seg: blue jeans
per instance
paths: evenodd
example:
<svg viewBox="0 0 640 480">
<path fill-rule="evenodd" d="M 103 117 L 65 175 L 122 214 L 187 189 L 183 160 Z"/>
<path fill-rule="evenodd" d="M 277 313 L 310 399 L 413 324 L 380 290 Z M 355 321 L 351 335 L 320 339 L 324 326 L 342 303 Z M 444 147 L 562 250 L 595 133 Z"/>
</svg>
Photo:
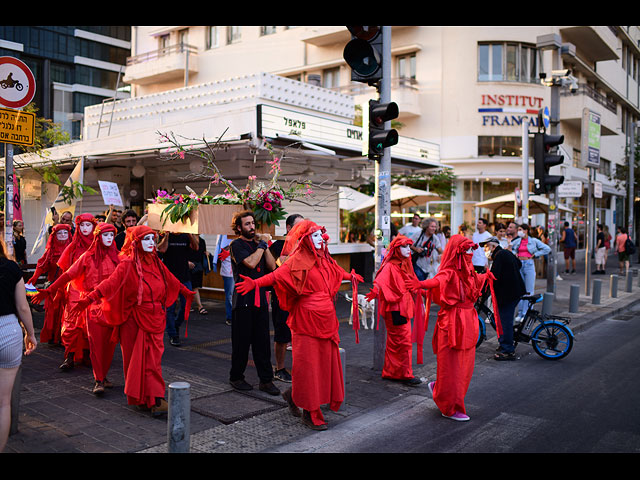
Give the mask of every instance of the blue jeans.
<svg viewBox="0 0 640 480">
<path fill-rule="evenodd" d="M 177 301 L 167 309 L 166 316 L 166 332 L 169 337 L 174 337 L 179 336 L 179 329 L 184 319 L 186 304 L 186 298 L 180 294 Z M 192 289 L 191 282 L 190 280 L 181 282 L 183 285 L 190 290 Z"/>
<path fill-rule="evenodd" d="M 225 295 L 226 320 L 232 320 L 232 302 L 235 283 L 233 277 L 229 277 L 223 276 L 224 287 Z"/>
<path fill-rule="evenodd" d="M 522 260 L 522 266 L 520 270 L 520 273 L 523 279 L 528 296 L 534 294 L 536 274 L 535 269 L 534 260 L 532 259 L 530 260 Z M 518 305 L 518 316 L 524 316 L 528 307 L 528 302 L 524 301 L 520 301 Z"/>
<path fill-rule="evenodd" d="M 515 351 L 514 342 L 514 333 L 513 328 L 514 318 L 514 314 L 518 301 L 514 300 L 515 301 L 501 303 L 500 301 L 498 310 L 503 333 L 499 338 L 500 349 L 505 353 L 512 353 Z"/>
</svg>

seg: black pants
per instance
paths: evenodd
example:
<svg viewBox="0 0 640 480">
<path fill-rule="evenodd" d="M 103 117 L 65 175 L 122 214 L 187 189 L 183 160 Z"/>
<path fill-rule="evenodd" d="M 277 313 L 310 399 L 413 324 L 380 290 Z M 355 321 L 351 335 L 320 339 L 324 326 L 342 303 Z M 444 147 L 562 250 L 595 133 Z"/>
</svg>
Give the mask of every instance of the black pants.
<svg viewBox="0 0 640 480">
<path fill-rule="evenodd" d="M 260 382 L 264 383 L 272 381 L 273 373 L 271 361 L 269 312 L 267 306 L 259 307 L 248 306 L 246 307 L 238 306 L 233 310 L 232 329 L 232 363 L 230 373 L 230 381 L 242 380 L 247 366 L 250 348 Z"/>
</svg>

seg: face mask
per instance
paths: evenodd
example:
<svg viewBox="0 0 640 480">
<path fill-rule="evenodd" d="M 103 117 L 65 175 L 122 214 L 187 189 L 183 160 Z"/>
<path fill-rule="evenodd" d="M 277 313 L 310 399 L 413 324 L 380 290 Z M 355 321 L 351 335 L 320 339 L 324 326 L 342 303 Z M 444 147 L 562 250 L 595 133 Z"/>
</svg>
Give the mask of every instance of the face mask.
<svg viewBox="0 0 640 480">
<path fill-rule="evenodd" d="M 92 233 L 93 229 L 93 223 L 89 222 L 81 222 L 79 226 L 80 231 L 82 235 L 88 235 Z"/>
<path fill-rule="evenodd" d="M 323 241 L 322 231 L 318 230 L 311 235 L 311 239 L 316 249 L 320 249 L 322 245 Z"/>
<path fill-rule="evenodd" d="M 521 230 L 517 232 L 518 237 L 523 238 L 525 234 L 524 231 Z"/>
<path fill-rule="evenodd" d="M 155 238 L 154 234 L 148 234 L 143 237 L 141 244 L 143 251 L 147 252 L 151 252 L 154 250 L 155 246 Z"/>
<path fill-rule="evenodd" d="M 67 230 L 61 230 L 57 232 L 56 233 L 56 238 L 60 241 L 65 241 L 69 238 L 69 234 Z"/>
<path fill-rule="evenodd" d="M 403 246 L 401 246 L 399 250 L 400 250 L 401 255 L 406 258 L 407 256 L 408 258 L 411 254 L 411 250 L 409 246 L 407 245 Z"/>
<path fill-rule="evenodd" d="M 108 247 L 112 245 L 114 238 L 114 233 L 112 232 L 107 232 L 100 235 L 104 246 Z"/>
</svg>

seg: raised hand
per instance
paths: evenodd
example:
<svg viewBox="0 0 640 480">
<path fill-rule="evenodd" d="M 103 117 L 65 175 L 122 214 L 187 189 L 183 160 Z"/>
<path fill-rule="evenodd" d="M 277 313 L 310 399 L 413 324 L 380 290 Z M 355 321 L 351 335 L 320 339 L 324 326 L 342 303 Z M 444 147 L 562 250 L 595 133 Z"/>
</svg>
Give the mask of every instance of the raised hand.
<svg viewBox="0 0 640 480">
<path fill-rule="evenodd" d="M 256 286 L 256 281 L 244 275 L 240 275 L 243 281 L 236 283 L 236 288 L 238 292 L 243 295 L 253 290 Z"/>
</svg>

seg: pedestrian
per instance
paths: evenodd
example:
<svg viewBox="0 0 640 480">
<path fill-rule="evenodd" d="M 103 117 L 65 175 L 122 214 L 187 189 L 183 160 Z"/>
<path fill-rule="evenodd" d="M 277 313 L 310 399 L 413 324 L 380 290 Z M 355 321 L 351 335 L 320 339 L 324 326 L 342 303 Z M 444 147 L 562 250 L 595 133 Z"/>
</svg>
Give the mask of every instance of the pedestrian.
<svg viewBox="0 0 640 480">
<path fill-rule="evenodd" d="M 335 308 L 335 297 L 343 281 L 350 280 L 354 291 L 363 278 L 353 272 L 349 273 L 342 269 L 329 254 L 326 245 L 328 238 L 324 228 L 305 218 L 288 233 L 283 252 L 289 255 L 284 264 L 268 275 L 259 277 L 240 276 L 242 281 L 236 284 L 236 291 L 254 300 L 256 305 L 264 305 L 260 292 L 264 287 L 273 285 L 284 310 L 289 312 L 288 323 L 292 333 L 292 386 L 283 393 L 291 413 L 302 418 L 304 424 L 314 430 L 326 430 L 327 426 L 320 405 L 328 404 L 331 411 L 338 411 L 344 399 L 344 388 L 339 346 L 339 325 Z"/>
<path fill-rule="evenodd" d="M 63 273 L 62 269 L 58 266 L 58 261 L 63 252 L 71 242 L 71 229 L 69 225 L 65 224 L 57 224 L 52 228 L 52 232 L 47 241 L 44 254 L 38 259 L 34 273 L 31 278 L 27 281 L 27 285 L 30 289 L 34 289 L 41 275 L 46 274 L 46 283 L 51 284 Z M 45 317 L 42 329 L 40 333 L 40 342 L 52 344 L 61 344 L 61 339 L 62 319 L 64 314 L 65 296 L 63 291 L 59 291 L 57 295 L 47 297 L 44 303 Z"/>
<path fill-rule="evenodd" d="M 15 262 L 22 267 L 26 266 L 27 262 L 26 250 L 27 244 L 26 239 L 24 236 L 24 224 L 22 220 L 15 220 L 13 223 L 13 236 L 12 241 L 13 245 L 14 255 Z"/>
<path fill-rule="evenodd" d="M 629 236 L 626 227 L 619 226 L 617 227 L 616 244 L 616 250 L 618 255 L 619 267 L 619 271 L 620 275 L 625 275 L 628 270 L 629 266 L 630 256 L 626 248 L 625 244 Z"/>
<path fill-rule="evenodd" d="M 488 222 L 485 218 L 479 218 L 476 225 L 476 231 L 473 233 L 472 238 L 473 243 L 478 244 L 485 241 L 493 235 L 487 230 Z M 488 260 L 484 253 L 480 248 L 473 251 L 472 263 L 477 273 L 483 273 L 487 271 L 488 267 Z"/>
<path fill-rule="evenodd" d="M 75 290 L 83 294 L 90 292 L 101 282 L 112 274 L 119 263 L 118 251 L 114 242 L 116 230 L 115 225 L 104 223 L 98 223 L 93 232 L 93 241 L 90 246 L 70 268 L 48 287 L 41 290 L 31 299 L 32 303 L 38 304 L 44 299 L 53 297 L 71 283 Z M 117 343 L 114 336 L 114 327 L 109 325 L 101 308 L 96 305 L 85 310 L 79 315 L 86 326 L 89 352 L 94 379 L 92 392 L 97 395 L 103 394 L 106 388 L 112 388 L 113 384 L 108 380 L 107 375 L 110 368 Z"/>
<path fill-rule="evenodd" d="M 275 260 L 268 247 L 268 243 L 271 239 L 270 234 L 257 234 L 254 213 L 246 210 L 235 213 L 231 225 L 239 236 L 230 244 L 235 287 L 233 316 L 231 328 L 232 352 L 231 366 L 229 380 L 233 388 L 244 392 L 253 388 L 244 378 L 250 349 L 259 379 L 259 389 L 271 395 L 279 395 L 280 391 L 273 383 L 273 371 L 271 363 L 270 333 L 269 328 L 270 320 L 265 288 L 261 288 L 258 293 L 260 298 L 259 306 L 256 305 L 252 294 L 245 294 L 238 289 L 238 283 L 241 275 L 257 280 L 276 268 Z"/>
<path fill-rule="evenodd" d="M 519 259 L 500 245 L 500 238 L 492 237 L 480 244 L 491 261 L 491 272 L 495 278 L 493 284 L 498 314 L 496 318 L 499 319 L 502 329 L 502 333 L 499 337 L 499 346 L 494 358 L 498 360 L 515 360 L 514 327 L 514 313 L 519 300 L 526 292 L 525 284 L 520 273 L 522 264 Z"/>
<path fill-rule="evenodd" d="M 499 240 L 499 244 L 503 249 L 507 249 L 509 244 L 509 240 L 506 236 L 506 226 L 502 223 L 498 223 L 497 225 L 496 223 L 495 234 L 496 238 Z"/>
<path fill-rule="evenodd" d="M 75 305 L 72 312 L 77 315 L 93 303 L 99 303 L 107 318 L 109 325 L 117 327 L 122 354 L 125 385 L 124 390 L 128 403 L 157 416 L 165 414 L 168 410 L 161 364 L 164 351 L 164 336 L 166 320 L 165 311 L 167 307 L 176 303 L 179 294 L 186 298 L 185 320 L 187 320 L 193 292 L 187 289 L 182 282 L 175 277 L 158 257 L 156 249 L 156 232 L 147 226 L 137 226 L 127 230 L 127 237 L 120 253 L 120 261 L 115 271 Z"/>
<path fill-rule="evenodd" d="M 439 265 L 439 256 L 443 251 L 442 247 L 438 238 L 435 234 L 437 227 L 436 219 L 428 218 L 421 223 L 422 231 L 415 242 L 410 247 L 412 254 L 412 261 L 414 268 L 414 272 L 419 280 L 424 280 L 428 278 L 432 278 L 437 272 Z"/>
<path fill-rule="evenodd" d="M 274 331 L 274 350 L 276 365 L 274 373 L 274 378 L 287 383 L 291 383 L 291 376 L 285 367 L 285 362 L 287 347 L 291 341 L 291 332 L 287 324 L 288 312 L 282 309 L 275 290 L 271 290 L 271 314 Z M 273 243 L 269 248 L 276 263 L 276 268 L 286 261 L 286 256 L 282 254 L 285 241 L 281 239 Z M 285 222 L 286 233 L 289 233 L 293 227 L 305 218 L 299 214 L 293 214 L 288 216 Z"/>
<path fill-rule="evenodd" d="M 433 301 L 440 306 L 434 331 L 432 343 L 437 362 L 436 380 L 427 384 L 435 403 L 444 417 L 459 421 L 469 421 L 464 401 L 473 373 L 475 353 L 475 348 L 479 334 L 478 319 L 474 304 L 487 284 L 494 278 L 491 272 L 477 274 L 472 262 L 472 252 L 479 247 L 463 235 L 454 235 L 450 239 L 444 252 L 438 273 L 434 278 L 423 281 L 414 280 L 407 285 L 413 290 L 428 289 L 429 302 Z M 424 317 L 428 318 L 428 310 Z"/>
<path fill-rule="evenodd" d="M 423 230 L 420 224 L 421 222 L 421 218 L 419 214 L 415 213 L 412 218 L 412 222 L 403 226 L 398 232 L 398 233 L 407 237 L 411 239 L 415 243 Z"/>
<path fill-rule="evenodd" d="M 595 260 L 596 268 L 593 274 L 605 274 L 606 251 L 605 242 L 605 236 L 602 224 L 598 224 L 597 227 L 596 243 L 595 248 Z"/>
<path fill-rule="evenodd" d="M 205 240 L 199 235 L 195 235 L 198 241 L 198 250 L 189 249 L 187 255 L 189 270 L 189 275 L 191 283 L 191 288 L 195 293 L 193 300 L 200 315 L 205 315 L 209 313 L 202 305 L 199 289 L 203 287 L 204 269 L 204 263 L 206 260 L 207 253 Z"/>
<path fill-rule="evenodd" d="M 7 442 L 11 425 L 11 401 L 14 385 L 18 370 L 22 361 L 23 347 L 25 355 L 30 355 L 35 349 L 37 345 L 30 308 L 25 293 L 25 286 L 22 276 L 22 271 L 15 261 L 9 257 L 3 240 L 0 240 L 0 454 L 4 449 Z"/>
<path fill-rule="evenodd" d="M 417 280 L 411 261 L 411 248 L 412 240 L 403 235 L 398 235 L 390 244 L 381 265 L 376 274 L 371 291 L 366 296 L 368 302 L 378 298 L 378 310 L 385 323 L 386 329 L 386 338 L 385 355 L 382 373 L 382 378 L 400 381 L 409 386 L 418 386 L 422 381 L 413 375 L 412 360 L 412 327 L 411 322 L 416 314 L 423 318 L 421 295 L 411 292 L 407 287 L 407 283 L 413 279 Z"/>
<path fill-rule="evenodd" d="M 575 251 L 577 247 L 577 238 L 574 230 L 570 226 L 569 222 L 565 221 L 564 224 L 564 228 L 559 242 L 563 244 L 563 254 L 565 262 L 565 274 L 575 274 L 576 263 L 575 256 Z M 571 272 L 569 269 L 571 266 Z"/>
<path fill-rule="evenodd" d="M 122 224 L 124 227 L 124 229 L 120 229 L 114 224 L 112 225 L 116 226 L 116 231 L 115 244 L 118 251 L 121 250 L 125 240 L 126 234 L 126 229 L 136 226 L 139 220 L 137 213 L 133 210 L 129 208 L 122 216 Z"/>
<path fill-rule="evenodd" d="M 508 243 L 507 247 L 503 247 L 510 251 L 512 251 L 511 247 L 512 243 L 518 236 L 517 231 L 518 233 L 518 226 L 515 222 L 511 221 L 507 223 L 507 225 L 505 233 L 505 237 Z"/>
<path fill-rule="evenodd" d="M 184 285 L 187 290 L 192 291 L 191 279 L 189 273 L 188 257 L 191 250 L 196 250 L 200 247 L 197 239 L 194 235 L 185 233 L 173 233 L 169 232 L 164 234 L 158 244 L 157 249 L 163 262 L 171 273 Z M 185 296 L 179 295 L 175 303 L 168 307 L 166 311 L 166 333 L 170 340 L 170 345 L 177 347 L 181 345 L 180 334 L 180 328 L 182 324 L 182 320 L 185 316 L 186 300 Z"/>
<path fill-rule="evenodd" d="M 537 239 L 528 235 L 529 231 L 529 225 L 525 223 L 518 226 L 518 236 L 512 243 L 512 253 L 515 254 L 522 264 L 520 272 L 524 281 L 527 294 L 534 295 L 536 274 L 535 269 L 534 259 L 543 255 L 549 254 L 551 250 L 549 246 Z M 516 320 L 520 321 L 526 313 L 528 302 L 522 300 L 517 307 L 517 315 Z"/>
<path fill-rule="evenodd" d="M 225 294 L 225 311 L 226 317 L 225 321 L 227 325 L 232 326 L 233 308 L 233 296 L 235 283 L 234 279 L 230 253 L 230 242 L 227 235 L 219 235 L 218 242 L 216 247 L 218 253 L 217 258 L 220 259 L 220 274 L 223 280 L 223 286 Z"/>
<path fill-rule="evenodd" d="M 611 247 L 611 241 L 612 237 L 609 231 L 608 225 L 604 225 L 603 228 L 604 233 L 605 237 L 605 260 L 604 258 L 605 267 L 608 258 L 608 254 Z"/>
<path fill-rule="evenodd" d="M 87 366 L 90 361 L 87 327 L 85 317 L 70 315 L 70 311 L 74 304 L 80 299 L 81 293 L 73 284 L 67 284 L 64 290 L 65 308 L 62 321 L 61 339 L 65 350 L 63 363 L 58 367 L 62 370 L 67 371 L 73 369 L 76 362 L 81 362 Z M 59 258 L 58 263 L 63 272 L 67 271 L 93 243 L 93 232 L 97 222 L 91 213 L 84 213 L 77 216 L 74 221 L 76 226 L 76 230 L 71 242 Z"/>
</svg>

